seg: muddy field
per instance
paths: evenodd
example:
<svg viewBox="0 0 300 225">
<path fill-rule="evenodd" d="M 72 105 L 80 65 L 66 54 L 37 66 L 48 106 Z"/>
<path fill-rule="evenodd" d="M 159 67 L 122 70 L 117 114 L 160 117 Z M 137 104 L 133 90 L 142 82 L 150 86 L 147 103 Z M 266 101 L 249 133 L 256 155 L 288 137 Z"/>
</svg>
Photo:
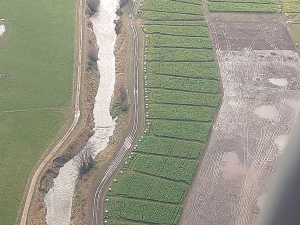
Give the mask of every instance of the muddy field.
<svg viewBox="0 0 300 225">
<path fill-rule="evenodd" d="M 209 144 L 200 167 L 197 173 L 181 218 L 180 224 L 217 225 L 249 225 L 254 223 L 264 202 L 269 185 L 271 176 L 274 172 L 278 159 L 282 152 L 292 125 L 299 111 L 300 105 L 300 66 L 299 57 L 285 26 L 281 23 L 279 18 L 266 17 L 261 21 L 254 13 L 249 16 L 233 17 L 215 14 L 210 19 L 210 24 L 219 65 L 224 95 L 220 110 L 214 126 Z"/>
</svg>

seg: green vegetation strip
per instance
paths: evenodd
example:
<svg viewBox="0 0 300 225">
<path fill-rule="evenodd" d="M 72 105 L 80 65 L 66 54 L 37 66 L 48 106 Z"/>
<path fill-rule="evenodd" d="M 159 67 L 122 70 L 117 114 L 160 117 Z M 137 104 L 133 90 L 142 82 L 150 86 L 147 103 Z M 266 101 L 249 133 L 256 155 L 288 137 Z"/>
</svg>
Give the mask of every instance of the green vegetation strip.
<svg viewBox="0 0 300 225">
<path fill-rule="evenodd" d="M 5 74 L 0 79 L 0 175 L 0 225 L 10 225 L 15 223 L 23 193 L 31 170 L 64 123 L 71 114 L 70 110 L 72 95 L 74 55 L 74 44 L 76 1 L 72 0 L 61 1 L 57 0 L 41 0 L 37 1 L 27 0 L 20 1 L 0 1 L 0 17 L 6 29 L 5 33 L 0 38 L 0 74 Z"/>
<path fill-rule="evenodd" d="M 173 0 L 171 1 L 176 1 L 181 2 L 188 3 L 192 4 L 201 5 L 201 1 L 197 0 Z"/>
<path fill-rule="evenodd" d="M 199 162 L 195 160 L 186 159 L 174 158 L 162 156 L 150 155 L 144 155 L 142 156 L 138 156 L 134 163 L 133 167 L 134 171 L 141 172 L 169 179 L 176 181 L 181 181 L 187 183 L 191 183 L 193 179 L 194 173 Z M 159 190 L 161 189 L 156 189 Z"/>
<path fill-rule="evenodd" d="M 149 93 L 150 97 L 150 103 L 165 104 L 186 105 L 206 106 L 213 107 L 218 107 L 220 100 L 220 95 L 215 94 L 211 94 L 197 93 L 180 91 L 174 90 L 154 89 L 150 89 Z"/>
<path fill-rule="evenodd" d="M 150 20 L 158 21 L 163 20 L 161 21 L 172 20 L 178 21 L 181 20 L 188 20 L 186 21 L 193 20 L 202 20 L 205 18 L 201 15 L 197 15 L 181 13 L 182 14 L 176 13 L 172 13 L 160 11 L 148 11 L 144 10 L 142 11 L 141 11 L 137 14 L 141 17 L 139 18 Z"/>
<path fill-rule="evenodd" d="M 217 66 L 215 62 L 206 62 L 202 63 L 196 62 L 195 63 L 189 62 L 148 62 L 147 65 L 147 72 L 158 74 L 171 75 L 183 77 L 196 78 L 208 79 L 217 80 L 219 79 Z"/>
<path fill-rule="evenodd" d="M 125 220 L 148 223 L 153 224 L 177 224 L 181 211 L 181 207 L 174 205 L 164 204 L 160 203 L 143 201 L 134 199 L 126 198 L 127 199 L 121 198 L 109 198 L 109 201 L 105 201 L 105 208 L 108 212 L 104 214 L 104 219 L 116 218 L 120 218 Z M 119 222 L 115 224 L 120 224 Z"/>
<path fill-rule="evenodd" d="M 144 25 L 160 25 L 177 26 L 201 26 L 208 27 L 208 26 L 207 22 L 203 21 L 145 21 Z"/>
<path fill-rule="evenodd" d="M 299 13 L 300 11 L 300 2 L 296 2 L 294 3 L 285 3 L 281 4 L 283 5 L 283 11 L 287 13 Z"/>
<path fill-rule="evenodd" d="M 155 33 L 171 35 L 178 36 L 183 36 L 202 37 L 209 37 L 209 32 L 207 27 L 205 26 L 181 26 L 183 25 L 178 26 L 158 25 L 144 25 L 144 32 L 149 33 Z"/>
<path fill-rule="evenodd" d="M 160 75 L 148 74 L 147 72 L 147 83 L 146 83 L 148 87 L 158 88 L 162 88 L 175 90 L 188 91 L 197 92 L 208 93 L 212 93 L 216 94 L 220 92 L 220 88 L 219 83 L 218 81 L 201 79 L 193 79 L 189 78 L 179 77 Z"/>
<path fill-rule="evenodd" d="M 213 50 L 195 49 L 170 48 L 151 48 L 148 50 L 147 56 L 147 60 L 152 61 L 162 61 L 183 62 L 200 62 L 213 61 L 214 59 L 214 54 Z"/>
<path fill-rule="evenodd" d="M 160 179 L 155 177 L 137 173 L 128 173 L 118 176 L 117 180 L 120 185 L 116 185 L 108 194 L 108 196 L 121 196 L 131 198 L 136 198 L 145 199 L 164 202 L 169 203 L 180 203 L 182 202 L 187 191 L 187 186 L 183 184 L 176 182 L 171 182 L 164 179 Z M 160 190 L 159 192 L 156 190 Z"/>
<path fill-rule="evenodd" d="M 181 139 L 200 141 L 204 143 L 207 141 L 209 132 L 210 132 L 211 124 L 209 123 L 194 122 L 174 121 L 158 121 L 153 124 L 155 124 L 154 129 L 154 134 L 155 136 L 166 137 Z"/>
<path fill-rule="evenodd" d="M 209 0 L 207 1 L 214 2 L 228 2 L 233 3 L 231 2 L 240 3 L 249 3 L 264 4 L 277 4 L 278 6 L 278 0 Z"/>
<path fill-rule="evenodd" d="M 149 118 L 152 119 L 164 119 L 169 120 L 167 119 L 176 120 L 198 121 L 200 121 L 210 122 L 214 119 L 215 109 L 213 108 L 201 106 L 189 106 L 185 105 L 155 104 L 150 104 L 149 109 L 148 107 Z"/>
<path fill-rule="evenodd" d="M 140 18 L 147 19 L 141 28 L 144 32 L 145 48 L 144 55 L 145 96 L 147 123 L 145 131 L 138 144 L 125 163 L 107 193 L 104 208 L 104 220 L 105 224 L 121 225 L 130 224 L 177 224 L 180 216 L 185 197 L 192 182 L 201 156 L 205 148 L 216 112 L 220 101 L 220 87 L 218 69 L 215 58 L 207 24 L 203 19 L 202 10 L 200 6 L 200 1 L 188 0 L 179 1 L 165 0 L 143 0 L 139 13 Z"/>
<path fill-rule="evenodd" d="M 160 138 L 151 136 L 147 136 L 143 138 L 139 144 L 138 148 L 136 148 L 136 152 L 138 153 L 142 153 L 156 155 L 162 155 L 167 156 L 180 157 L 190 159 L 197 159 L 201 155 L 204 150 L 205 146 L 205 144 L 197 142 L 193 142 L 189 141 L 172 139 L 168 138 Z"/>
<path fill-rule="evenodd" d="M 150 1 L 146 1 L 141 3 L 142 7 L 141 5 L 140 10 L 144 10 L 159 11 L 175 13 L 184 13 L 194 15 L 203 15 L 202 9 L 201 5 L 197 5 L 179 2 L 168 0 L 160 1 L 162 0 L 152 0 Z"/>
<path fill-rule="evenodd" d="M 213 49 L 212 44 L 210 38 L 189 37 L 174 36 L 157 34 L 152 36 L 152 40 L 149 42 L 153 43 L 154 48 L 155 47 L 173 47 L 188 48 Z"/>
<path fill-rule="evenodd" d="M 279 4 L 266 4 L 250 3 L 244 2 L 242 3 L 238 2 L 240 3 L 229 1 L 223 1 L 221 2 L 210 2 L 208 3 L 208 7 L 210 11 L 221 12 L 261 12 L 274 13 L 279 12 Z"/>
</svg>

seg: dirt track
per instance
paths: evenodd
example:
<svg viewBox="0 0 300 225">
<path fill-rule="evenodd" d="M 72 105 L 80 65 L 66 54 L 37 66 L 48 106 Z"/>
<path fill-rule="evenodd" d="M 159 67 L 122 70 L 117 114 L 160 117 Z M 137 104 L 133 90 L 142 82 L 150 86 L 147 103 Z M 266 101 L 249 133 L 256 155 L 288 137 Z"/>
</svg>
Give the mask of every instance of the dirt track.
<svg viewBox="0 0 300 225">
<path fill-rule="evenodd" d="M 300 65 L 299 58 L 292 41 L 284 25 L 277 19 L 265 17 L 263 21 L 259 21 L 255 14 L 243 15 L 234 19 L 226 14 L 213 14 L 210 19 L 210 25 L 219 65 L 224 94 L 220 110 L 216 121 L 214 125 L 210 141 L 200 167 L 196 175 L 180 220 L 180 224 L 215 225 L 249 225 L 254 223 L 263 204 L 271 177 L 277 164 L 278 158 L 282 152 L 295 117 L 297 116 L 300 108 Z"/>
</svg>

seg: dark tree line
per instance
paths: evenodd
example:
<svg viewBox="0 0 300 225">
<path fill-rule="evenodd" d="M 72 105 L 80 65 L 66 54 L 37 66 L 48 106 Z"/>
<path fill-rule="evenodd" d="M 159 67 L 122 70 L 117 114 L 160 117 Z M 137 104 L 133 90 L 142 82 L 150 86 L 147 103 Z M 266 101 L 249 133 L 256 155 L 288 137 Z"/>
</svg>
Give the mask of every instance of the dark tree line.
<svg viewBox="0 0 300 225">
<path fill-rule="evenodd" d="M 81 177 L 85 174 L 89 172 L 92 168 L 94 164 L 94 158 L 95 151 L 94 147 L 92 143 L 88 142 L 87 144 L 80 153 L 79 152 L 75 159 L 76 160 L 74 160 L 79 173 L 79 177 Z"/>
<path fill-rule="evenodd" d="M 120 107 L 121 111 L 126 112 L 128 110 L 129 106 L 128 104 L 127 89 L 122 85 L 120 88 Z"/>
<path fill-rule="evenodd" d="M 95 14 L 97 11 L 98 13 L 98 9 L 100 4 L 100 0 L 88 0 L 86 1 L 88 8 L 88 10 L 87 8 L 89 16 L 91 16 Z"/>
</svg>

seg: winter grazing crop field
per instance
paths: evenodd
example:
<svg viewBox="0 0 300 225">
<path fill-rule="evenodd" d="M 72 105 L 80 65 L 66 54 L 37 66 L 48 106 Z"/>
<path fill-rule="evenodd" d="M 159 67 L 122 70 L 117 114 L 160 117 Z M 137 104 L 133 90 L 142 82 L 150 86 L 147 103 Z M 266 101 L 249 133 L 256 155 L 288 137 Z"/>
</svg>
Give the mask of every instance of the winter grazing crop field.
<svg viewBox="0 0 300 225">
<path fill-rule="evenodd" d="M 0 175 L 0 225 L 9 225 L 14 224 L 27 180 L 31 171 L 43 152 L 50 143 L 69 115 L 72 96 L 74 48 L 75 8 L 77 3 L 73 0 L 53 0 L 49 1 L 45 0 L 35 1 L 24 0 L 20 1 L 0 1 L 0 23 L 6 27 L 4 34 L 0 38 Z"/>
<path fill-rule="evenodd" d="M 214 118 L 220 102 L 220 87 L 218 69 L 215 58 L 207 24 L 204 20 L 202 8 L 200 1 L 187 0 L 183 1 L 163 0 L 145 0 L 141 3 L 138 14 L 143 21 L 142 29 L 144 33 L 144 72 L 147 125 L 144 133 L 135 149 L 127 160 L 107 193 L 104 208 L 104 223 L 112 225 L 149 224 L 177 224 L 181 213 L 183 203 L 206 145 Z"/>
</svg>

